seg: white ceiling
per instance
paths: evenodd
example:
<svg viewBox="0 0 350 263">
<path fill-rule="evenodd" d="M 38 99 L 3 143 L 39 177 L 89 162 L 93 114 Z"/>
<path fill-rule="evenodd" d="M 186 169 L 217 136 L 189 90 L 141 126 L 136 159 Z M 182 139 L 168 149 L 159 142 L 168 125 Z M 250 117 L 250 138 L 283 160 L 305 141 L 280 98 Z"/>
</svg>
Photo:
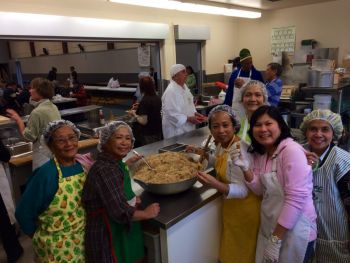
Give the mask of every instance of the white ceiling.
<svg viewBox="0 0 350 263">
<path fill-rule="evenodd" d="M 299 6 L 318 3 L 325 2 L 334 1 L 336 0 L 271 0 L 273 1 L 267 0 L 203 0 L 200 2 L 208 2 L 224 4 L 228 6 L 236 7 L 240 7 L 253 8 L 264 10 L 270 10 L 286 8 Z"/>
</svg>

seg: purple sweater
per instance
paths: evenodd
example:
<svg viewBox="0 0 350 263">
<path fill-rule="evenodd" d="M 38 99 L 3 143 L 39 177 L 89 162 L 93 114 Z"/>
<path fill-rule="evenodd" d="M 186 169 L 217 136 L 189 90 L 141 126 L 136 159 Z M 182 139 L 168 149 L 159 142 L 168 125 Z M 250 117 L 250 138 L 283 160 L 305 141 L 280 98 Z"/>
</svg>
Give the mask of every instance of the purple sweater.
<svg viewBox="0 0 350 263">
<path fill-rule="evenodd" d="M 303 214 L 308 218 L 313 226 L 310 235 L 310 241 L 315 240 L 317 235 L 316 228 L 316 214 L 312 198 L 313 183 L 312 180 L 312 172 L 311 168 L 307 163 L 306 155 L 302 147 L 298 143 L 294 142 L 290 137 L 280 142 L 274 154 L 278 154 L 277 159 L 277 178 L 283 189 L 285 198 L 283 206 L 277 222 L 282 226 L 288 229 L 293 229 L 298 220 L 300 215 Z M 258 195 L 262 195 L 263 187 L 261 183 L 260 176 L 265 173 L 272 171 L 272 160 L 267 158 L 267 154 L 261 155 L 256 152 L 253 156 L 253 166 L 254 178 L 250 183 L 246 182 L 249 188 Z"/>
</svg>

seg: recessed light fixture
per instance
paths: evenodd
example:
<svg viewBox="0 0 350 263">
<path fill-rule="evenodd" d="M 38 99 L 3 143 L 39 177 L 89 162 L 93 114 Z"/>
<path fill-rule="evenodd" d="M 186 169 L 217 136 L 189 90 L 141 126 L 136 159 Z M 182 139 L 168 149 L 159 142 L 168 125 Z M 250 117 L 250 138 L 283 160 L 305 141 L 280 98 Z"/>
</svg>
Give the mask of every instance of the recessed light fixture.
<svg viewBox="0 0 350 263">
<path fill-rule="evenodd" d="M 251 18 L 261 18 L 261 12 L 252 11 L 248 11 L 244 10 L 219 7 L 208 5 L 190 3 L 186 3 L 178 1 L 170 0 L 108 0 L 111 2 L 123 4 L 134 5 L 148 7 L 166 9 L 171 10 L 175 10 L 187 12 L 203 13 L 208 14 L 230 16 L 234 17 Z"/>
</svg>

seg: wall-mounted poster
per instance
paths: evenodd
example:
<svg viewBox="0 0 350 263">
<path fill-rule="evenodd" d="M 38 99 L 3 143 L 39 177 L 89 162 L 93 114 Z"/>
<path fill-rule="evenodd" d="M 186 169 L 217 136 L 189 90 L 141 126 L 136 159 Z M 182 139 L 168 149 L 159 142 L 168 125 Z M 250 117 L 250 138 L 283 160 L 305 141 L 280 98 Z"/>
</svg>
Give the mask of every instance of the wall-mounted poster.
<svg viewBox="0 0 350 263">
<path fill-rule="evenodd" d="M 148 45 L 140 45 L 142 46 L 138 47 L 138 58 L 139 66 L 142 67 L 149 67 L 150 65 L 150 46 Z"/>
<path fill-rule="evenodd" d="M 271 54 L 281 54 L 281 52 L 285 51 L 290 52 L 294 52 L 295 46 L 295 26 L 288 26 L 290 27 L 272 28 L 271 35 Z"/>
</svg>

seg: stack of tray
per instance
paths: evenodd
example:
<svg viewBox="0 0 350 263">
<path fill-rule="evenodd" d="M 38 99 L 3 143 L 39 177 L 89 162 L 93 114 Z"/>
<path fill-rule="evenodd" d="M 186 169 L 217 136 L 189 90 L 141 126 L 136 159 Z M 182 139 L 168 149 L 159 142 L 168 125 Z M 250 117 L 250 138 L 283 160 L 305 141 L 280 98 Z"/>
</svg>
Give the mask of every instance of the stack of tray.
<svg viewBox="0 0 350 263">
<path fill-rule="evenodd" d="M 177 143 L 163 147 L 159 149 L 159 153 L 162 153 L 170 151 L 173 152 L 184 152 L 187 146 L 186 144 Z"/>
</svg>

